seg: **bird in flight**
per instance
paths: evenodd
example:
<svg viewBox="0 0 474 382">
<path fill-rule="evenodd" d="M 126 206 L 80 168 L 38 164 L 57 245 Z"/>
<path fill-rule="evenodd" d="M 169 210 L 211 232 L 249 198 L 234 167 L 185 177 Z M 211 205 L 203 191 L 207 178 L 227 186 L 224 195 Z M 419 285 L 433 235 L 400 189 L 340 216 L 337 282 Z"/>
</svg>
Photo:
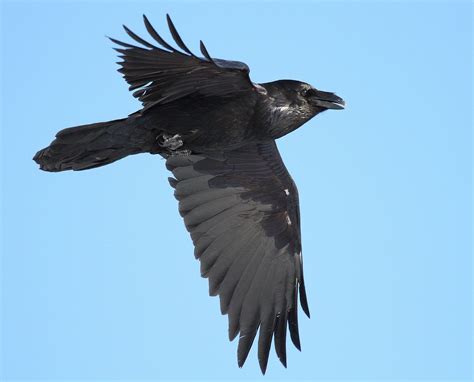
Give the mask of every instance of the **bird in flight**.
<svg viewBox="0 0 474 382">
<path fill-rule="evenodd" d="M 298 323 L 298 296 L 304 313 L 310 317 L 303 275 L 299 205 L 297 189 L 280 156 L 275 140 L 293 131 L 318 114 L 329 109 L 344 109 L 345 102 L 333 93 L 319 90 L 304 82 L 284 80 L 258 84 L 250 80 L 248 66 L 241 62 L 212 58 L 202 41 L 200 45 L 201 56 L 197 56 L 184 44 L 168 14 L 167 25 L 177 47 L 166 42 L 143 15 L 144 24 L 154 43 L 146 41 L 124 26 L 125 31 L 137 43 L 131 44 L 112 39 L 122 60 L 119 69 L 136 97 L 142 102 L 142 109 L 125 118 L 69 128 L 59 131 L 51 144 L 37 153 L 33 158 L 44 171 L 86 170 L 106 165 L 132 154 L 145 153 L 158 154 L 166 159 L 166 167 L 174 175 L 168 179 L 179 205 L 179 211 L 193 240 L 195 257 L 200 260 L 201 275 L 209 279 L 209 295 L 219 295 L 221 312 L 229 316 L 228 336 L 231 341 L 239 334 L 237 355 L 239 368 L 243 366 L 258 332 L 258 359 L 262 374 L 266 371 L 272 340 L 279 360 L 286 368 L 286 340 L 287 328 L 294 346 L 300 350 Z"/>
</svg>

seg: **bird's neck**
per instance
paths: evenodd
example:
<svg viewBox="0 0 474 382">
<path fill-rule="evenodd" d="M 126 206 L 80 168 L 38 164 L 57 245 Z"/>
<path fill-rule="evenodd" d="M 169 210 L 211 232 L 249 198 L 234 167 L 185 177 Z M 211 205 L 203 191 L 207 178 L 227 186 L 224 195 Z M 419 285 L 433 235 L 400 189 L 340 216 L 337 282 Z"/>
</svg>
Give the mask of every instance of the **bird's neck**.
<svg viewBox="0 0 474 382">
<path fill-rule="evenodd" d="M 261 109 L 265 112 L 262 120 L 266 122 L 264 128 L 267 134 L 273 139 L 279 138 L 295 130 L 314 116 L 309 111 L 300 108 L 287 102 L 275 99 L 271 97 L 267 97 L 263 102 L 265 106 Z"/>
</svg>

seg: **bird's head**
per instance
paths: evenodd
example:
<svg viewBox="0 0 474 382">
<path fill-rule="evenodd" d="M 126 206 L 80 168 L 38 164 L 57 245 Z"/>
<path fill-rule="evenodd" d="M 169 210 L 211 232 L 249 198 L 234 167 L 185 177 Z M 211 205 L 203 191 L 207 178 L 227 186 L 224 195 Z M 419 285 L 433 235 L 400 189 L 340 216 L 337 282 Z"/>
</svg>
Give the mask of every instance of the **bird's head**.
<svg viewBox="0 0 474 382">
<path fill-rule="evenodd" d="M 317 89 L 306 83 L 292 80 L 280 80 L 274 82 L 261 84 L 262 92 L 267 100 L 268 109 L 271 117 L 272 129 L 272 134 L 276 138 L 284 135 L 294 130 L 316 115 L 329 109 L 339 110 L 344 109 L 345 105 L 344 100 L 333 93 Z"/>
</svg>

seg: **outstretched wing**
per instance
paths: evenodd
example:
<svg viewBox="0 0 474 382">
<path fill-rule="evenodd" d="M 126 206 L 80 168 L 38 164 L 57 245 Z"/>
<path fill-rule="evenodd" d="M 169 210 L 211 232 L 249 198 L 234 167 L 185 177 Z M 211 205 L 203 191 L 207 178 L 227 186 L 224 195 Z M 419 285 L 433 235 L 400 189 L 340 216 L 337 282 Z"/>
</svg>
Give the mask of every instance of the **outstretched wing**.
<svg viewBox="0 0 474 382">
<path fill-rule="evenodd" d="M 146 29 L 152 37 L 161 47 L 156 46 L 138 36 L 125 26 L 123 27 L 129 36 L 142 46 L 137 46 L 111 39 L 115 43 L 123 48 L 115 48 L 122 55 L 118 56 L 123 59 L 119 72 L 123 73 L 125 79 L 130 85 L 130 90 L 135 90 L 134 94 L 143 104 L 145 109 L 197 93 L 201 96 L 227 96 L 232 94 L 253 90 L 253 85 L 249 78 L 249 67 L 244 63 L 211 58 L 204 44 L 200 41 L 200 50 L 204 57 L 197 57 L 188 49 L 182 40 L 168 15 L 167 20 L 172 37 L 181 51 L 167 43 L 156 31 L 145 16 L 143 16 Z"/>
<path fill-rule="evenodd" d="M 259 328 L 258 357 L 262 373 L 266 370 L 271 343 L 273 338 L 276 352 L 281 362 L 286 366 L 286 333 L 288 325 L 292 342 L 300 350 L 297 315 L 297 301 L 299 289 L 302 308 L 309 317 L 309 313 L 304 286 L 302 265 L 299 208 L 297 189 L 282 161 L 274 141 L 264 143 L 253 144 L 231 151 L 194 155 L 172 156 L 167 159 L 167 168 L 173 172 L 174 178 L 170 178 L 170 183 L 175 189 L 175 196 L 179 202 L 179 210 L 190 233 L 195 247 L 195 256 L 200 260 L 202 276 L 208 278 L 210 295 L 219 295 L 222 314 L 229 314 L 229 337 L 232 341 L 240 331 L 238 358 L 239 367 L 243 365 Z"/>
</svg>

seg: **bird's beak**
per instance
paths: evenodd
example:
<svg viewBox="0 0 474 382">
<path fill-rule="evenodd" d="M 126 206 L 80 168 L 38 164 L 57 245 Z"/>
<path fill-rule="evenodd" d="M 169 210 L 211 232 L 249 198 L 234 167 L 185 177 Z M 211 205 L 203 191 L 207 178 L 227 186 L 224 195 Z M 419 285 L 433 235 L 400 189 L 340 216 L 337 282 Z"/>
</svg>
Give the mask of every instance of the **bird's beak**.
<svg viewBox="0 0 474 382">
<path fill-rule="evenodd" d="M 334 109 L 339 110 L 345 108 L 345 101 L 333 93 L 323 91 L 315 90 L 314 94 L 311 97 L 311 104 L 328 109 Z"/>
</svg>

